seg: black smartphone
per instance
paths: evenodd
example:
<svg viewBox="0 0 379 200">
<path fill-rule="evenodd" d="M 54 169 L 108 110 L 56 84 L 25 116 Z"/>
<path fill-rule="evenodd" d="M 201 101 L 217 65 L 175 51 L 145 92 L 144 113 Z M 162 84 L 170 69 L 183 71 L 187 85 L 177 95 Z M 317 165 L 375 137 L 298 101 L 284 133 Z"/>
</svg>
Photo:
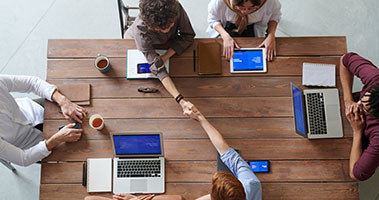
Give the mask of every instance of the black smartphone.
<svg viewBox="0 0 379 200">
<path fill-rule="evenodd" d="M 138 64 L 137 65 L 137 70 L 138 74 L 147 73 L 151 73 L 150 69 L 150 65 L 147 63 L 140 63 Z"/>
<path fill-rule="evenodd" d="M 268 173 L 270 170 L 270 164 L 268 160 L 261 160 L 259 161 L 248 161 L 248 163 L 253 172 L 258 173 Z"/>
<path fill-rule="evenodd" d="M 81 129 L 81 124 L 79 122 L 75 122 L 75 127 L 74 125 L 73 129 Z M 58 130 L 60 130 L 66 126 L 67 125 L 63 125 L 63 126 L 58 127 Z"/>
</svg>

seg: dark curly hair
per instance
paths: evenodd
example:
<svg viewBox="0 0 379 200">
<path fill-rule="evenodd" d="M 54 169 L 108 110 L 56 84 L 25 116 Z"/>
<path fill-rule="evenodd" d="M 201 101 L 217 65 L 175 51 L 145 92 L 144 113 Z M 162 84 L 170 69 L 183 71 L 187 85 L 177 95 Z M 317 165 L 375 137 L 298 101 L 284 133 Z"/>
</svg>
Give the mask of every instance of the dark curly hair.
<svg viewBox="0 0 379 200">
<path fill-rule="evenodd" d="M 249 1 L 256 6 L 259 6 L 262 2 L 262 0 L 233 0 L 234 7 L 235 6 L 241 6 L 248 1 Z"/>
<path fill-rule="evenodd" d="M 179 4 L 178 0 L 140 0 L 139 9 L 140 7 L 140 15 L 143 21 L 148 28 L 153 29 L 158 28 L 162 29 L 166 29 L 175 21 L 179 14 Z"/>
<path fill-rule="evenodd" d="M 379 117 L 379 83 L 377 83 L 373 85 L 366 91 L 370 93 L 370 94 L 366 96 L 369 96 L 369 98 L 367 106 L 369 106 L 368 112 L 376 117 Z"/>
</svg>

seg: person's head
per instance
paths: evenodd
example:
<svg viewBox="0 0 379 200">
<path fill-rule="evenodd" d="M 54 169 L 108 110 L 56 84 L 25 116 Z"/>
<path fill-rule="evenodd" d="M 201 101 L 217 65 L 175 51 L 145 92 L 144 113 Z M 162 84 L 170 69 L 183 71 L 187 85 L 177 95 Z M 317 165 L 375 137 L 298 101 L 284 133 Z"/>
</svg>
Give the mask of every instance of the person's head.
<svg viewBox="0 0 379 200">
<path fill-rule="evenodd" d="M 215 173 L 212 179 L 212 184 L 210 196 L 211 196 L 211 200 L 244 200 L 246 199 L 246 195 L 242 184 L 234 175 L 228 172 L 222 171 L 218 171 L 220 172 Z"/>
<path fill-rule="evenodd" d="M 180 6 L 178 0 L 140 0 L 139 9 L 140 7 L 140 15 L 142 19 L 145 24 L 149 29 L 166 33 L 173 27 L 175 21 L 179 14 L 179 10 Z"/>
<path fill-rule="evenodd" d="M 246 15 L 250 14 L 258 9 L 262 2 L 262 0 L 232 0 L 233 4 L 233 6 L 243 14 Z"/>
<path fill-rule="evenodd" d="M 361 104 L 362 110 L 365 112 L 367 112 L 372 115 L 376 117 L 379 117 L 379 83 L 377 83 L 372 86 L 371 86 L 360 100 L 358 103 Z"/>
</svg>

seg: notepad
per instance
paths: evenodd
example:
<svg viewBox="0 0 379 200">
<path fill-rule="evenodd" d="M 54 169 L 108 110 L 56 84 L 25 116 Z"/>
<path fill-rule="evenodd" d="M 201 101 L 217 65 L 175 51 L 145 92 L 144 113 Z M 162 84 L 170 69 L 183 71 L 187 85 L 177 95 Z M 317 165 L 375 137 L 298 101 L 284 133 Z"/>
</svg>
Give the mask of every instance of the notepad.
<svg viewBox="0 0 379 200">
<path fill-rule="evenodd" d="M 308 63 L 303 63 L 303 65 L 302 84 L 305 86 L 312 86 L 331 87 L 335 87 L 336 85 L 336 66 L 333 64 L 328 64 Z"/>
<path fill-rule="evenodd" d="M 127 67 L 126 78 L 129 79 L 141 79 L 158 78 L 153 74 L 149 71 L 150 66 L 142 52 L 136 49 L 128 49 L 127 52 L 127 64 L 126 69 Z M 156 52 L 160 55 L 164 55 L 167 50 L 156 50 Z M 167 70 L 168 73 L 169 71 L 169 60 L 167 60 L 164 64 Z"/>
<path fill-rule="evenodd" d="M 112 158 L 93 158 L 87 160 L 87 192 L 111 192 L 112 190 L 111 184 L 112 182 Z"/>
</svg>

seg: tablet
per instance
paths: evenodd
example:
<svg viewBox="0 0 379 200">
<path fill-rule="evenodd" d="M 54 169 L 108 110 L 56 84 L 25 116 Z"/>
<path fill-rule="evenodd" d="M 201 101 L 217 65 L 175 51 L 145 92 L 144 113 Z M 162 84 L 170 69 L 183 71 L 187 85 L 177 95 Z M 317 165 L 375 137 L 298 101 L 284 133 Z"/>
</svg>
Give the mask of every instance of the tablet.
<svg viewBox="0 0 379 200">
<path fill-rule="evenodd" d="M 262 73 L 267 72 L 265 48 L 242 48 L 240 49 L 235 49 L 234 52 L 233 58 L 231 58 L 230 63 L 230 69 L 231 73 Z"/>
</svg>

